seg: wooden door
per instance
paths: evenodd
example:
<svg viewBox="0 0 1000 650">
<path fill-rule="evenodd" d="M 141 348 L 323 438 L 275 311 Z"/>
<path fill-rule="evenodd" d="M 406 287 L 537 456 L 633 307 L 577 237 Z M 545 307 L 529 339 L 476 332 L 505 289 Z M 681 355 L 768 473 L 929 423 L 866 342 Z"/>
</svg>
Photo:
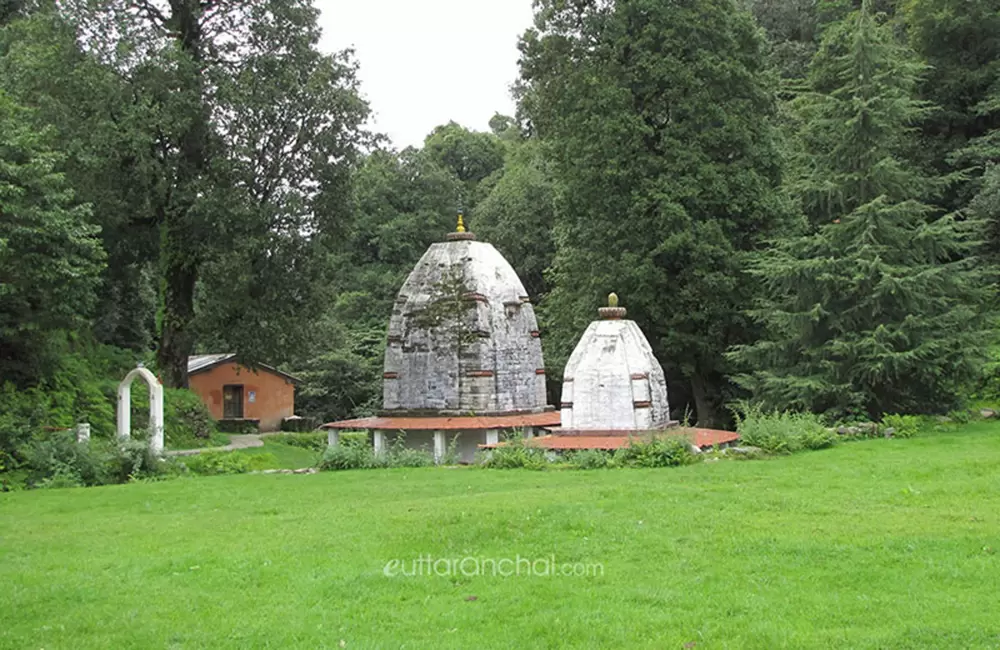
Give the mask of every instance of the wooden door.
<svg viewBox="0 0 1000 650">
<path fill-rule="evenodd" d="M 244 417 L 243 406 L 243 385 L 224 385 L 223 390 L 224 411 L 223 415 L 225 419 L 240 419 Z"/>
</svg>

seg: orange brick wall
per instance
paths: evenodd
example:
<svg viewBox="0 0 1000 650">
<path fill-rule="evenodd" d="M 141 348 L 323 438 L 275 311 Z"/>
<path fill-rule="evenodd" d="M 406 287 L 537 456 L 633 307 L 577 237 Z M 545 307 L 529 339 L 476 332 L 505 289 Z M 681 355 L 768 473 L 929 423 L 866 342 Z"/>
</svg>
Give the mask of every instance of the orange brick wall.
<svg viewBox="0 0 1000 650">
<path fill-rule="evenodd" d="M 235 363 L 225 363 L 202 372 L 191 375 L 189 379 L 189 388 L 199 395 L 208 408 L 213 418 L 218 419 L 223 418 L 223 385 L 243 385 L 243 411 L 245 419 L 259 419 L 261 431 L 274 431 L 279 429 L 282 419 L 294 414 L 294 384 L 285 378 L 262 369 L 256 372 Z M 256 392 L 255 403 L 249 403 L 250 391 Z"/>
</svg>

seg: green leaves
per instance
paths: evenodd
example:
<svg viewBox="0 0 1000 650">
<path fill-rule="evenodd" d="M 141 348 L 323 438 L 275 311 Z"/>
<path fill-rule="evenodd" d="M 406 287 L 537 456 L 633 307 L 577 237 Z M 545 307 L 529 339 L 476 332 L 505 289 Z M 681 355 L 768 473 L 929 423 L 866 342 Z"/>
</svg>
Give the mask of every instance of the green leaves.
<svg viewBox="0 0 1000 650">
<path fill-rule="evenodd" d="M 707 397 L 699 402 L 698 420 L 709 424 L 726 388 L 724 350 L 753 336 L 742 313 L 754 291 L 743 270 L 745 252 L 757 248 L 787 212 L 778 191 L 780 162 L 773 122 L 775 102 L 761 41 L 751 18 L 726 0 L 668 3 L 640 0 L 615 4 L 539 2 L 535 28 L 521 40 L 521 109 L 537 136 L 556 185 L 553 238 L 557 252 L 549 280 L 553 288 L 542 311 L 549 326 L 546 354 L 550 365 L 559 365 L 608 292 L 615 291 L 646 333 L 669 375 L 695 383 Z"/>
<path fill-rule="evenodd" d="M 806 409 L 839 417 L 863 408 L 871 418 L 886 412 L 930 412 L 950 410 L 966 385 L 975 379 L 988 325 L 984 276 L 973 255 L 980 238 L 977 224 L 938 213 L 924 201 L 941 179 L 924 177 L 906 156 L 912 145 L 912 125 L 925 116 L 925 105 L 914 98 L 918 67 L 896 43 L 890 26 L 877 23 L 868 4 L 825 32 L 824 41 L 811 67 L 814 92 L 796 101 L 801 114 L 800 159 L 807 162 L 792 185 L 811 223 L 803 233 L 774 241 L 771 249 L 754 257 L 750 272 L 766 286 L 767 293 L 752 316 L 767 328 L 764 340 L 734 349 L 730 356 L 747 371 L 737 380 L 770 409 Z"/>
</svg>

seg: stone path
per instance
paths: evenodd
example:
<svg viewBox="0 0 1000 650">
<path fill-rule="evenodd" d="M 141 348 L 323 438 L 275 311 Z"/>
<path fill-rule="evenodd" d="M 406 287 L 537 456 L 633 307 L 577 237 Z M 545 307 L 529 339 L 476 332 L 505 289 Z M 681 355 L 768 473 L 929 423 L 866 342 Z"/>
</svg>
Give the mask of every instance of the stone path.
<svg viewBox="0 0 1000 650">
<path fill-rule="evenodd" d="M 230 451 L 239 449 L 260 447 L 264 444 L 260 434 L 232 434 L 230 437 L 230 444 L 225 446 L 201 448 L 184 450 L 169 450 L 164 452 L 165 455 L 172 456 L 189 456 L 207 452 L 220 451 Z"/>
</svg>

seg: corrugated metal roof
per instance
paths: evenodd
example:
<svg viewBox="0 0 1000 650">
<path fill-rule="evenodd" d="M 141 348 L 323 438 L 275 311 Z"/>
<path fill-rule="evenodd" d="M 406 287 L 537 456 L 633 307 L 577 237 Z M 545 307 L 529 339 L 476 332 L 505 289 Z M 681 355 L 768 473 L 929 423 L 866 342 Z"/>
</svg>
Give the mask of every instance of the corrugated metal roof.
<svg viewBox="0 0 1000 650">
<path fill-rule="evenodd" d="M 217 365 L 231 361 L 236 361 L 236 353 L 222 353 L 220 354 L 210 354 L 189 356 L 188 361 L 188 375 L 204 371 Z M 256 364 L 254 367 L 279 375 L 291 381 L 298 382 L 302 380 L 290 374 L 279 370 L 271 366 L 263 364 Z"/>
<path fill-rule="evenodd" d="M 419 430 L 465 430 L 510 429 L 522 427 L 542 427 L 557 426 L 561 420 L 558 410 L 538 413 L 485 416 L 437 416 L 415 417 L 378 416 L 334 422 L 322 425 L 322 428 L 341 429 Z"/>
<path fill-rule="evenodd" d="M 189 356 L 188 361 L 188 373 L 190 374 L 222 362 L 235 357 L 235 353 L 223 353 L 221 354 L 209 354 Z"/>
</svg>

